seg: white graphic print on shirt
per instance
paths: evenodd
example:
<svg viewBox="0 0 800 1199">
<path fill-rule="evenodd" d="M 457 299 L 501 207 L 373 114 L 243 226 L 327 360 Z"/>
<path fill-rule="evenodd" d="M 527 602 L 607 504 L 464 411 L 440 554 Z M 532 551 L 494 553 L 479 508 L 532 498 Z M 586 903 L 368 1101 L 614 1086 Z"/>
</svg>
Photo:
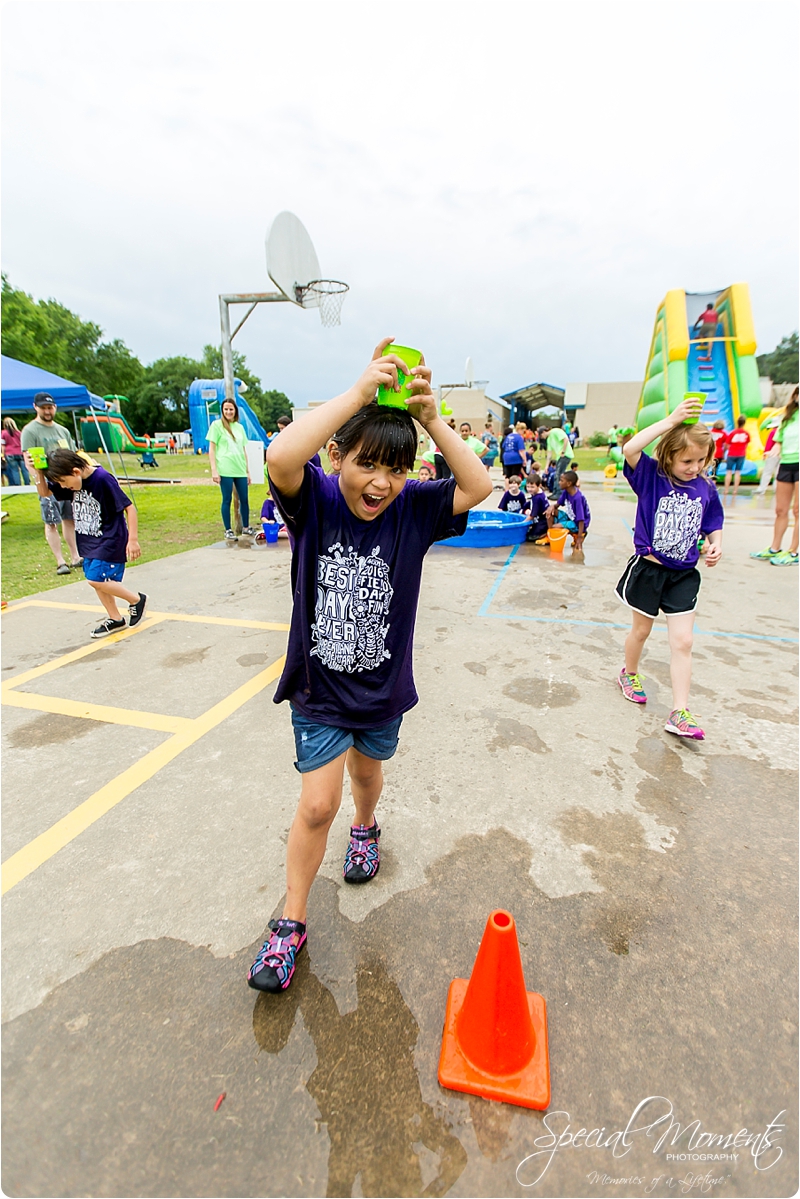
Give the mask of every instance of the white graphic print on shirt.
<svg viewBox="0 0 800 1199">
<path fill-rule="evenodd" d="M 562 501 L 560 506 L 568 519 L 572 521 L 576 520 L 574 509 L 568 497 Z"/>
<path fill-rule="evenodd" d="M 655 515 L 653 534 L 653 550 L 664 556 L 679 561 L 685 560 L 700 534 L 703 507 L 701 498 L 692 499 L 684 492 L 672 491 L 660 499 Z"/>
<path fill-rule="evenodd" d="M 89 493 L 81 489 L 75 493 L 73 501 L 73 514 L 76 533 L 97 537 L 102 536 L 101 507 L 98 501 Z"/>
<path fill-rule="evenodd" d="M 379 555 L 380 547 L 376 546 L 368 557 L 358 555 L 351 545 L 345 554 L 342 544 L 329 546 L 329 555 L 319 554 L 315 621 L 312 625 L 312 656 L 317 656 L 329 669 L 351 673 L 375 669 L 391 655 L 385 648 L 385 640 L 390 627 L 382 619 L 388 612 L 393 593 L 389 580 L 389 566 Z"/>
</svg>

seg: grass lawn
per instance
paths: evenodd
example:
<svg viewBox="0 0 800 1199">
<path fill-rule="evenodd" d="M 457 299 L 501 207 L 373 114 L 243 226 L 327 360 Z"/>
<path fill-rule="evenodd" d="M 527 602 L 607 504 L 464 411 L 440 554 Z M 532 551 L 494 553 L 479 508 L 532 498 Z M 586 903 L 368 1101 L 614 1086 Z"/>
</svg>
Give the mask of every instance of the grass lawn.
<svg viewBox="0 0 800 1199">
<path fill-rule="evenodd" d="M 156 469 L 141 468 L 139 464 L 139 455 L 126 453 L 121 455 L 115 453 L 111 455 L 111 467 L 105 452 L 97 452 L 91 457 L 106 469 L 122 477 L 124 473 L 120 458 L 128 475 L 146 478 L 205 479 L 210 482 L 211 478 L 208 455 L 182 454 L 158 454 L 154 455 L 157 465 Z"/>
<path fill-rule="evenodd" d="M 134 485 L 131 489 L 139 514 L 139 534 L 142 551 L 140 562 L 148 562 L 222 540 L 223 532 L 220 510 L 221 495 L 218 487 L 187 484 L 171 486 Z M 66 576 L 56 576 L 55 560 L 45 541 L 37 495 L 12 495 L 3 498 L 3 510 L 9 513 L 0 533 L 0 548 L 2 564 L 2 600 L 9 601 L 83 579 L 82 570 Z M 258 526 L 260 509 L 266 494 L 266 485 L 249 487 L 252 522 Z M 201 463 L 208 459 L 196 458 Z M 174 462 L 180 457 L 171 456 Z"/>
</svg>

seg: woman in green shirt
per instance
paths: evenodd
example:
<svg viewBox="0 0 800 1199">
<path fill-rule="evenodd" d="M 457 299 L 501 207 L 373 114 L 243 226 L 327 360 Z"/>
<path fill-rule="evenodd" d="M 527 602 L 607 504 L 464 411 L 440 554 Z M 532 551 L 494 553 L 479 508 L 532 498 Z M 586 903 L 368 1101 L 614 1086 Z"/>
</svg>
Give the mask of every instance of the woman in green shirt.
<svg viewBox="0 0 800 1199">
<path fill-rule="evenodd" d="M 800 468 L 800 417 L 798 413 L 798 400 L 799 388 L 795 387 L 775 439 L 781 450 L 776 486 L 776 514 L 772 540 L 768 548 L 751 554 L 752 558 L 769 560 L 772 565 L 780 566 L 797 565 L 800 536 L 798 521 L 800 506 L 798 495 L 799 487 L 798 480 Z M 790 506 L 794 513 L 794 523 L 789 551 L 784 551 L 780 548 L 788 525 Z"/>
<path fill-rule="evenodd" d="M 255 532 L 249 525 L 248 479 L 245 452 L 247 439 L 245 431 L 239 420 L 238 406 L 231 400 L 224 400 L 221 410 L 221 419 L 212 423 L 208 431 L 209 456 L 212 480 L 220 485 L 222 494 L 221 512 L 226 540 L 235 540 L 236 536 L 231 527 L 231 505 L 234 486 L 238 495 L 244 535 L 254 536 Z"/>
</svg>

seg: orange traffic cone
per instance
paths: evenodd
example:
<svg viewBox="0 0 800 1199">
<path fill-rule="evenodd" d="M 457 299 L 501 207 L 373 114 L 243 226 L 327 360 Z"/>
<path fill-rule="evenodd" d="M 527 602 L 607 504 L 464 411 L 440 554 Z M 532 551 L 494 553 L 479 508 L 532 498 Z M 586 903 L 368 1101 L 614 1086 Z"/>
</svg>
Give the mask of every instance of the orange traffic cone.
<svg viewBox="0 0 800 1199">
<path fill-rule="evenodd" d="M 454 979 L 449 988 L 438 1077 L 442 1086 L 487 1098 L 542 1110 L 550 1104 L 550 1086 L 546 1007 L 544 997 L 535 993 L 526 993 L 514 919 L 509 912 L 495 910 L 489 916 L 470 980 Z"/>
</svg>

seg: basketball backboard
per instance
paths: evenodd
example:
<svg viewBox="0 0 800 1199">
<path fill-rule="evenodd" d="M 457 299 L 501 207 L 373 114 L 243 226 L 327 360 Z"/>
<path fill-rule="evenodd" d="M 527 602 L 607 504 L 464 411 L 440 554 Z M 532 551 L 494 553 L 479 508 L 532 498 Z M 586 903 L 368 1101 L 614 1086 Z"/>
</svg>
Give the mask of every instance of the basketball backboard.
<svg viewBox="0 0 800 1199">
<path fill-rule="evenodd" d="M 305 308 L 318 307 L 320 302 L 319 297 L 311 292 L 299 297 L 297 289 L 321 277 L 320 265 L 310 236 L 300 220 L 292 212 L 284 211 L 278 214 L 273 221 L 266 239 L 267 268 L 270 279 L 289 300 Z"/>
<path fill-rule="evenodd" d="M 473 365 L 471 357 L 468 357 L 465 365 L 465 380 L 467 387 L 471 388 L 473 386 L 475 378 Z"/>
</svg>

